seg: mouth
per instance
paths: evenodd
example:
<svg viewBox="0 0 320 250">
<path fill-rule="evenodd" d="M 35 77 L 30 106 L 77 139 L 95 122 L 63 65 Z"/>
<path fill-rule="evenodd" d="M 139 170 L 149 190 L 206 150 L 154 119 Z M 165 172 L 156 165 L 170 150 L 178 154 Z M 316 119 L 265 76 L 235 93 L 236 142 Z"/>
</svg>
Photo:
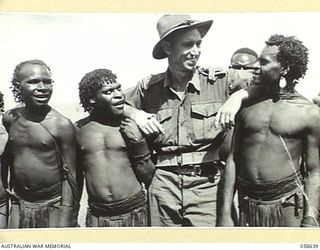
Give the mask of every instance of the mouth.
<svg viewBox="0 0 320 250">
<path fill-rule="evenodd" d="M 41 101 L 47 101 L 49 99 L 50 95 L 51 94 L 46 94 L 48 93 L 44 94 L 37 94 L 33 95 L 36 100 Z"/>
<path fill-rule="evenodd" d="M 119 109 L 122 109 L 124 106 L 125 101 L 123 100 L 120 101 L 115 103 L 112 105 Z"/>
</svg>

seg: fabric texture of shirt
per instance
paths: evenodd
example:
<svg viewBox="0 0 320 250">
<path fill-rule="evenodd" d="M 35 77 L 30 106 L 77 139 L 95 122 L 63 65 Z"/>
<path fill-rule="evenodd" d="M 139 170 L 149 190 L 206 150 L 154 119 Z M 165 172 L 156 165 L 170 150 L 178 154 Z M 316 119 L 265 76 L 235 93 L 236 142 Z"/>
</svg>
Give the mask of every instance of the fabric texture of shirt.
<svg viewBox="0 0 320 250">
<path fill-rule="evenodd" d="M 164 153 L 179 153 L 201 151 L 206 151 L 210 149 L 216 149 L 220 146 L 225 134 L 224 130 L 221 126 L 215 127 L 214 118 L 218 110 L 227 99 L 229 95 L 229 87 L 227 83 L 227 73 L 225 70 L 210 68 L 209 69 L 197 68 L 193 75 L 192 79 L 188 82 L 182 99 L 179 96 L 172 88 L 173 84 L 169 71 L 155 75 L 151 75 L 138 83 L 135 87 L 125 91 L 126 101 L 129 105 L 157 115 L 157 119 L 164 128 L 165 134 L 158 135 L 153 141 L 153 147 L 159 154 Z"/>
</svg>

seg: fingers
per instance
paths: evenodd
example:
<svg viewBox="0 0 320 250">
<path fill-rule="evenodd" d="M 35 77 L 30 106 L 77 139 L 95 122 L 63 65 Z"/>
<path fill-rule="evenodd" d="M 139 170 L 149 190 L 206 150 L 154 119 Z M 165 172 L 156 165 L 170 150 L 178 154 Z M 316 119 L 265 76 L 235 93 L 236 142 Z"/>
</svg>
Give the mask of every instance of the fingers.
<svg viewBox="0 0 320 250">
<path fill-rule="evenodd" d="M 162 126 L 157 120 L 155 116 L 153 116 L 149 119 L 149 123 L 147 123 L 151 126 L 150 127 L 154 132 L 155 133 L 160 133 L 164 134 L 165 133 L 163 128 Z"/>
</svg>

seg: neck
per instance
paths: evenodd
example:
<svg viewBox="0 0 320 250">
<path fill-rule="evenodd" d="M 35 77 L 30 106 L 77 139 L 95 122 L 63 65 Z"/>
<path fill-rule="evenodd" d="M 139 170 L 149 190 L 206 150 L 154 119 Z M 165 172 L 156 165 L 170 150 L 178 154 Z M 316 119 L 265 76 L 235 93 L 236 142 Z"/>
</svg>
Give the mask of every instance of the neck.
<svg viewBox="0 0 320 250">
<path fill-rule="evenodd" d="M 105 110 L 103 111 L 97 110 L 93 110 L 90 115 L 90 116 L 92 119 L 92 120 L 105 125 L 114 126 L 118 126 L 122 123 L 121 122 L 122 117 L 118 115 L 113 115 L 109 113 L 109 115 Z"/>
<path fill-rule="evenodd" d="M 41 121 L 44 119 L 51 109 L 52 108 L 48 105 L 42 106 L 29 106 L 27 104 L 24 112 L 27 117 L 25 117 L 33 121 Z"/>
<path fill-rule="evenodd" d="M 180 71 L 170 67 L 169 65 L 169 69 L 172 81 L 172 87 L 177 91 L 184 91 L 188 82 L 192 79 L 193 75 L 193 71 Z"/>
</svg>

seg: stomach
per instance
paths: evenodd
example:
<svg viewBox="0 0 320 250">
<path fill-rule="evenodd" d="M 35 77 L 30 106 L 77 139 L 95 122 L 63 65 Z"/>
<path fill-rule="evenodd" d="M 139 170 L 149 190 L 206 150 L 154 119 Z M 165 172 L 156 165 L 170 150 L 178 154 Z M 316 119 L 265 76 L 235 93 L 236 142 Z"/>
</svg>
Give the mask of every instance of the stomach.
<svg viewBox="0 0 320 250">
<path fill-rule="evenodd" d="M 89 200 L 93 200 L 103 202 L 112 202 L 117 201 L 128 198 L 138 193 L 141 189 L 141 185 L 137 179 L 129 161 L 126 160 L 122 161 L 118 159 L 116 163 L 111 161 L 107 161 L 103 164 L 89 164 L 85 171 L 85 178 L 87 191 L 89 198 Z"/>
</svg>

